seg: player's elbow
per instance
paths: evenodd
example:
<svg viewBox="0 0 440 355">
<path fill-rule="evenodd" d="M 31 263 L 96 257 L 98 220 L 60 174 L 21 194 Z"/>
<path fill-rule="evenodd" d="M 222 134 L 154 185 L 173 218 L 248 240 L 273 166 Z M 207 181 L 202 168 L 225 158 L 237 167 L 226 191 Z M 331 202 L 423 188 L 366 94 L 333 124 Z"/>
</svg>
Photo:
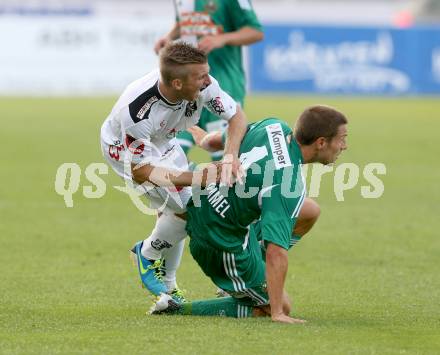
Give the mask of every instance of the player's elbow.
<svg viewBox="0 0 440 355">
<path fill-rule="evenodd" d="M 319 204 L 315 201 L 307 197 L 303 206 L 305 210 L 304 212 L 306 221 L 307 220 L 309 220 L 315 222 L 317 221 L 320 215 L 321 211 Z"/>
<path fill-rule="evenodd" d="M 145 181 L 146 181 L 142 175 L 139 171 L 138 169 L 132 169 L 132 177 L 133 181 L 137 183 L 137 184 L 141 184 Z"/>
<path fill-rule="evenodd" d="M 149 180 L 149 178 L 151 171 L 149 165 L 144 165 L 140 167 L 138 167 L 134 164 L 132 164 L 131 168 L 132 180 L 138 184 L 143 184 L 144 182 Z"/>
<path fill-rule="evenodd" d="M 264 33 L 261 31 L 256 31 L 254 38 L 254 40 L 255 38 L 254 43 L 256 42 L 259 42 L 263 40 L 264 38 Z"/>
</svg>

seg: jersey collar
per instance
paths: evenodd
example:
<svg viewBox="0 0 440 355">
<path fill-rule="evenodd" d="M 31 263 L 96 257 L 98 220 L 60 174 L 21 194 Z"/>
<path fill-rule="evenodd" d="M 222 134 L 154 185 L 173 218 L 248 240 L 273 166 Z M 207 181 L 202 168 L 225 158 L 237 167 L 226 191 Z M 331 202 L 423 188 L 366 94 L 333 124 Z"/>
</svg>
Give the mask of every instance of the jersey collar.
<svg viewBox="0 0 440 355">
<path fill-rule="evenodd" d="M 292 133 L 292 138 L 290 143 L 289 146 L 289 152 L 291 156 L 292 157 L 299 158 L 300 164 L 303 164 L 304 159 L 303 158 L 301 150 L 293 134 Z"/>
<path fill-rule="evenodd" d="M 156 93 L 159 99 L 165 103 L 166 104 L 174 107 L 182 104 L 183 101 L 182 100 L 178 102 L 174 103 L 171 102 L 167 100 L 164 96 L 160 91 L 159 86 L 159 80 L 158 80 L 155 85 L 156 91 L 157 91 Z"/>
</svg>

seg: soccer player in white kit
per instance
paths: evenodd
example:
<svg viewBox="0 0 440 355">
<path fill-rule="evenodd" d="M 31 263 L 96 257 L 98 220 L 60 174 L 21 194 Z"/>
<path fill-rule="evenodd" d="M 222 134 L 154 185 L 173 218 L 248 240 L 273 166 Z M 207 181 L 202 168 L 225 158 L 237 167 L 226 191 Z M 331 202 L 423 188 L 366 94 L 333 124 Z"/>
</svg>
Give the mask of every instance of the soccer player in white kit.
<svg viewBox="0 0 440 355">
<path fill-rule="evenodd" d="M 231 185 L 233 177 L 240 179 L 243 173 L 238 158 L 239 147 L 246 130 L 246 120 L 244 114 L 234 100 L 220 88 L 217 81 L 209 75 L 209 67 L 206 56 L 202 51 L 184 43 L 172 43 L 161 50 L 159 69 L 152 72 L 128 85 L 101 127 L 101 146 L 105 158 L 120 177 L 142 186 L 153 207 L 159 211 L 155 227 L 150 235 L 144 240 L 136 243 L 132 251 L 136 254 L 140 278 L 144 286 L 153 294 L 157 296 L 170 295 L 170 300 L 181 297 L 176 282 L 176 271 L 180 263 L 186 234 L 184 216 L 193 181 L 199 181 L 204 187 L 207 177 L 206 170 L 192 172 L 188 170 L 187 158 L 175 138 L 177 132 L 192 128 L 198 122 L 203 107 L 207 108 L 214 114 L 227 121 L 229 125 L 224 158 L 221 164 L 221 182 Z M 160 276 L 161 266 L 165 268 L 165 276 Z M 163 266 L 162 257 L 167 261 Z"/>
</svg>

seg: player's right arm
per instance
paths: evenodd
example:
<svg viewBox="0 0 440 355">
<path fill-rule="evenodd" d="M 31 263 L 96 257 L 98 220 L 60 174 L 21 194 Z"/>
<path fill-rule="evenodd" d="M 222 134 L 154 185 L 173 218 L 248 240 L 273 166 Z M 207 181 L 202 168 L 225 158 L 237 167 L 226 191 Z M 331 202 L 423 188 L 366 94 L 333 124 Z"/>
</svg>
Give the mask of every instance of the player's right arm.
<svg viewBox="0 0 440 355">
<path fill-rule="evenodd" d="M 182 187 L 196 185 L 204 187 L 210 182 L 218 182 L 220 178 L 220 165 L 212 163 L 208 165 L 203 169 L 194 172 L 177 170 L 170 167 L 159 166 L 155 165 L 152 156 L 152 150 L 157 149 L 150 141 L 149 137 L 144 135 L 142 139 L 126 138 L 126 142 L 128 149 L 129 159 L 131 166 L 131 174 L 134 181 L 139 184 L 150 183 L 156 186 L 167 187 Z M 132 137 L 128 135 L 126 137 Z"/>
<path fill-rule="evenodd" d="M 264 189 L 264 191 L 261 196 L 261 214 L 260 223 L 262 239 L 267 247 L 266 254 L 266 279 L 271 311 L 271 316 L 273 321 L 288 323 L 303 323 L 304 321 L 292 318 L 283 311 L 284 299 L 284 288 L 285 280 L 288 268 L 288 251 L 290 244 L 290 235 L 296 220 L 292 214 L 292 211 L 299 202 L 300 197 L 294 198 L 287 198 L 283 196 L 280 184 L 275 184 Z M 282 169 L 275 172 L 274 182 L 278 182 L 283 175 Z"/>
<path fill-rule="evenodd" d="M 270 313 L 273 321 L 289 323 L 295 323 L 294 319 L 285 314 L 283 307 L 284 301 L 284 285 L 288 267 L 288 257 L 287 250 L 273 243 L 269 243 L 267 247 L 266 258 L 266 275 L 267 287 L 270 303 Z"/>
<path fill-rule="evenodd" d="M 141 184 L 148 182 L 154 185 L 164 187 L 182 187 L 195 185 L 206 186 L 208 182 L 218 182 L 220 175 L 219 165 L 211 164 L 202 170 L 192 172 L 188 171 L 184 171 L 184 172 L 162 167 L 158 167 L 150 164 L 143 164 L 145 165 L 131 163 L 131 171 L 133 179 L 136 183 Z"/>
<path fill-rule="evenodd" d="M 136 183 L 141 184 L 147 182 L 156 186 L 167 187 L 182 187 L 196 185 L 206 186 L 207 182 L 217 182 L 219 178 L 217 170 L 217 165 L 213 164 L 208 165 L 205 169 L 193 172 L 176 170 L 172 167 L 159 166 L 155 163 L 160 151 L 151 141 L 152 136 L 156 131 L 154 119 L 144 117 L 140 118 L 133 116 L 138 110 L 133 108 L 129 116 L 125 117 L 125 121 L 131 122 L 125 126 L 125 143 L 127 148 L 126 159 L 130 164 L 132 178 Z"/>
</svg>

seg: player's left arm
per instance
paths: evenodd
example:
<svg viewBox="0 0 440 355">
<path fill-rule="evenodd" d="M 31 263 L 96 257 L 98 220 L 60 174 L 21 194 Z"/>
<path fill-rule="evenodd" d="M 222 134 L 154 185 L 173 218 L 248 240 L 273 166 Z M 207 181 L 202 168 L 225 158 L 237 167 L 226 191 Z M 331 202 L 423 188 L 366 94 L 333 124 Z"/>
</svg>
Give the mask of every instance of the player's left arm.
<svg viewBox="0 0 440 355">
<path fill-rule="evenodd" d="M 249 45 L 262 40 L 264 36 L 262 27 L 251 4 L 250 0 L 232 0 L 226 2 L 227 11 L 231 27 L 224 33 L 212 36 L 206 36 L 199 41 L 199 48 L 208 53 L 214 49 L 223 47 L 227 45 L 232 46 L 236 46 Z"/>
<path fill-rule="evenodd" d="M 224 156 L 222 161 L 221 182 L 229 186 L 232 186 L 234 176 L 239 182 L 243 179 L 244 173 L 238 158 L 240 145 L 247 129 L 247 123 L 245 115 L 238 104 L 232 98 L 232 97 L 222 90 L 215 78 L 210 77 L 211 81 L 210 85 L 205 88 L 202 92 L 203 105 L 213 114 L 224 120 L 228 121 L 227 139 L 225 143 Z"/>
<path fill-rule="evenodd" d="M 261 31 L 252 27 L 246 26 L 236 31 L 229 32 L 211 36 L 206 36 L 202 38 L 199 42 L 198 47 L 206 53 L 208 53 L 215 49 L 223 47 L 227 45 L 234 46 L 249 45 L 262 40 L 264 36 Z"/>
<path fill-rule="evenodd" d="M 274 321 L 281 321 L 277 318 L 284 318 L 283 305 L 283 293 L 286 275 L 288 268 L 288 253 L 291 231 L 295 222 L 291 215 L 293 206 L 292 201 L 284 196 L 282 190 L 281 183 L 279 183 L 266 188 L 261 196 L 261 211 L 260 226 L 262 238 L 267 247 L 266 254 L 266 275 L 269 298 L 271 309 L 271 316 Z M 282 170 L 275 171 L 274 182 L 281 182 L 281 178 L 284 175 Z"/>
<path fill-rule="evenodd" d="M 221 34 L 222 39 L 225 45 L 238 46 L 245 45 L 249 45 L 262 40 L 264 36 L 263 32 L 252 27 L 246 26 L 236 31 Z"/>
<path fill-rule="evenodd" d="M 207 132 L 198 126 L 194 126 L 187 129 L 187 131 L 191 134 L 194 141 L 196 145 L 205 150 L 209 152 L 214 152 L 219 151 L 224 149 L 224 145 L 223 132 L 217 131 Z"/>
<path fill-rule="evenodd" d="M 244 114 L 239 105 L 237 105 L 237 111 L 233 117 L 229 121 L 227 132 L 226 141 L 224 147 L 224 156 L 222 162 L 222 172 L 221 181 L 231 186 L 233 182 L 232 179 L 232 174 L 241 183 L 244 176 L 244 172 L 239 161 L 239 150 L 241 142 L 247 130 L 247 122 Z"/>
<path fill-rule="evenodd" d="M 266 258 L 266 278 L 271 310 L 271 316 L 273 320 L 276 320 L 284 315 L 283 306 L 283 293 L 286 275 L 288 268 L 288 257 L 287 250 L 277 244 L 269 243 L 267 247 Z"/>
</svg>

